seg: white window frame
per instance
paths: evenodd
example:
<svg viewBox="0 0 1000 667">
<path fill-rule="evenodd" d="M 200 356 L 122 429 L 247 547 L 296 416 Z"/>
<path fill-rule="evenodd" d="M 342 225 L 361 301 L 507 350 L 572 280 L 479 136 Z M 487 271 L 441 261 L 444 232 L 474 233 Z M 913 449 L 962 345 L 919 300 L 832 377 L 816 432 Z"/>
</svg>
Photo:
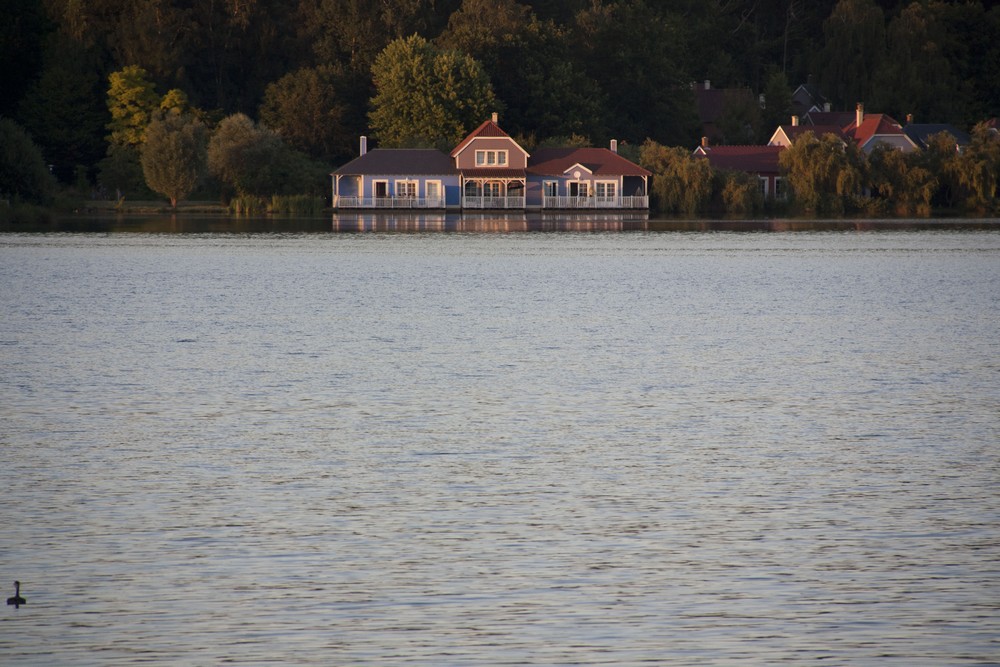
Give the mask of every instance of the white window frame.
<svg viewBox="0 0 1000 667">
<path fill-rule="evenodd" d="M 475 153 L 475 163 L 477 167 L 506 167 L 508 164 L 508 151 L 497 149 L 477 149 Z"/>
<path fill-rule="evenodd" d="M 572 196 L 572 188 L 575 184 L 577 191 L 575 197 L 582 198 L 586 198 L 591 196 L 591 185 L 590 181 L 575 180 L 567 182 L 567 192 L 569 196 Z"/>
<path fill-rule="evenodd" d="M 760 190 L 764 198 L 767 199 L 771 194 L 769 191 L 769 179 L 765 176 L 758 176 L 758 181 L 760 186 Z"/>
<path fill-rule="evenodd" d="M 418 197 L 419 191 L 419 182 L 415 180 L 405 179 L 395 180 L 395 196 L 398 198 L 405 198 L 414 199 Z"/>
<path fill-rule="evenodd" d="M 783 201 L 787 199 L 788 195 L 788 187 L 787 180 L 783 177 L 780 176 L 775 178 L 775 187 L 774 198 L 779 201 Z"/>
<path fill-rule="evenodd" d="M 389 181 L 386 179 L 377 179 L 372 181 L 372 198 L 387 198 L 390 196 L 389 187 Z M 379 185 L 384 186 L 384 195 L 378 195 Z"/>
<path fill-rule="evenodd" d="M 427 180 L 424 185 L 425 191 L 425 198 L 429 200 L 433 199 L 435 200 L 439 200 L 443 199 L 443 191 L 442 182 L 439 180 Z M 437 193 L 432 195 L 431 190 L 432 187 L 436 187 Z"/>
<path fill-rule="evenodd" d="M 558 181 L 543 181 L 543 195 L 547 197 L 554 197 L 558 196 Z"/>
<path fill-rule="evenodd" d="M 617 197 L 617 191 L 618 185 L 617 181 L 595 181 L 594 186 L 595 196 L 599 198 L 613 198 Z"/>
</svg>

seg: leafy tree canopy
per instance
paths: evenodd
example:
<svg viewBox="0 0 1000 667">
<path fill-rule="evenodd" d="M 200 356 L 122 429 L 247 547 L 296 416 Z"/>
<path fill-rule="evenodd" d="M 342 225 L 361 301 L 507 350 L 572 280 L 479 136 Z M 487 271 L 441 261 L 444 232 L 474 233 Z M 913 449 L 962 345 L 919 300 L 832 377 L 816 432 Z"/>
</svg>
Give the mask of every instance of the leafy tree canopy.
<svg viewBox="0 0 1000 667">
<path fill-rule="evenodd" d="M 145 141 L 141 149 L 141 164 L 147 185 L 154 191 L 166 196 L 174 208 L 194 190 L 205 172 L 206 159 L 205 154 L 206 134 L 204 124 L 189 115 L 166 114 L 155 118 L 146 131 Z"/>
<path fill-rule="evenodd" d="M 478 61 L 457 51 L 439 49 L 417 34 L 389 44 L 376 60 L 373 71 L 376 94 L 371 101 L 370 121 L 372 129 L 384 147 L 431 145 L 442 142 L 453 146 L 493 111 L 498 111 L 499 104 L 486 73 Z"/>
<path fill-rule="evenodd" d="M 137 147 L 144 143 L 146 130 L 152 119 L 153 112 L 158 108 L 161 100 L 149 78 L 148 72 L 140 67 L 131 65 L 110 74 L 107 103 L 111 116 L 111 120 L 107 127 L 110 131 L 109 140 L 113 143 Z"/>
</svg>

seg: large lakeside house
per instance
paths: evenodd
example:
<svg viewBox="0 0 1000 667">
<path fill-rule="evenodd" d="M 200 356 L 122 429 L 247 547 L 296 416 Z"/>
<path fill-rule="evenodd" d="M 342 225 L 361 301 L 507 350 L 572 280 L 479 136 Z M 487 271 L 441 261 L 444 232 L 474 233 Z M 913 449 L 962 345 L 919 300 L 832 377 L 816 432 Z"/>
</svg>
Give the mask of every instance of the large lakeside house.
<svg viewBox="0 0 1000 667">
<path fill-rule="evenodd" d="M 335 209 L 456 209 L 547 210 L 586 209 L 649 209 L 648 188 L 651 172 L 617 154 L 617 142 L 612 141 L 610 148 L 545 148 L 530 154 L 498 126 L 497 114 L 492 119 L 484 122 L 455 147 L 449 155 L 435 149 L 368 149 L 366 136 L 361 138 L 359 156 L 332 173 L 332 201 Z"/>
</svg>

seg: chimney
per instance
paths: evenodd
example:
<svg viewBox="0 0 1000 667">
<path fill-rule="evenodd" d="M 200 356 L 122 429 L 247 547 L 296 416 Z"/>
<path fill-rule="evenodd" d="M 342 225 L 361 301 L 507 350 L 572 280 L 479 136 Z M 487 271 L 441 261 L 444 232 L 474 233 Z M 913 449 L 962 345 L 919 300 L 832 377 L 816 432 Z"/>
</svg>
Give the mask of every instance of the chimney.
<svg viewBox="0 0 1000 667">
<path fill-rule="evenodd" d="M 906 115 L 906 121 L 908 125 L 913 124 L 914 120 L 914 117 L 912 113 Z"/>
<path fill-rule="evenodd" d="M 832 104 L 829 102 L 825 102 L 824 105 L 823 110 L 828 113 L 832 111 Z"/>
<path fill-rule="evenodd" d="M 617 139 L 611 139 L 610 142 L 610 148 L 611 152 L 616 153 L 618 152 L 618 143 Z"/>
<path fill-rule="evenodd" d="M 856 106 L 856 126 L 859 127 L 862 125 L 864 118 L 864 107 L 863 103 L 858 102 Z"/>
<path fill-rule="evenodd" d="M 795 115 L 791 115 L 791 124 L 794 128 L 795 127 L 799 126 L 799 122 L 800 122 L 799 116 Z"/>
<path fill-rule="evenodd" d="M 360 144 L 359 155 L 362 156 L 366 155 L 367 151 L 367 137 L 363 135 L 360 138 Z"/>
<path fill-rule="evenodd" d="M 704 80 L 704 89 L 706 90 L 710 90 L 711 88 L 711 83 L 709 79 Z"/>
<path fill-rule="evenodd" d="M 492 117 L 491 119 L 494 124 L 498 123 L 498 115 L 497 111 L 492 113 Z"/>
<path fill-rule="evenodd" d="M 709 145 L 709 139 L 707 136 L 703 136 L 701 140 L 701 146 L 706 149 Z"/>
</svg>

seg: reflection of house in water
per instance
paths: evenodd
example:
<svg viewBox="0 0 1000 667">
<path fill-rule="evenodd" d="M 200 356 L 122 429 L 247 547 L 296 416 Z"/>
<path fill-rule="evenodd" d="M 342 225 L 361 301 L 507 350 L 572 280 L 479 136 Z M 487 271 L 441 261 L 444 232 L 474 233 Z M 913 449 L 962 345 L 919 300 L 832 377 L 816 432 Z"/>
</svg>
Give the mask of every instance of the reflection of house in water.
<svg viewBox="0 0 1000 667">
<path fill-rule="evenodd" d="M 541 149 L 532 156 L 498 126 L 495 113 L 492 119 L 483 123 L 471 133 L 448 155 L 434 149 L 367 149 L 367 138 L 361 137 L 360 156 L 333 172 L 333 207 L 338 210 L 353 209 L 511 210 L 520 211 L 581 209 L 648 210 L 648 183 L 651 173 L 618 154 L 616 141 L 611 142 L 610 148 L 579 148 Z"/>
<path fill-rule="evenodd" d="M 370 212 L 339 211 L 333 215 L 332 230 L 338 232 L 415 233 L 430 232 L 475 233 L 548 232 L 588 232 L 643 231 L 648 229 L 648 212 L 590 212 L 584 213 L 520 212 L 482 212 L 449 213 L 441 211 L 433 212 L 392 212 L 388 211 Z"/>
</svg>

